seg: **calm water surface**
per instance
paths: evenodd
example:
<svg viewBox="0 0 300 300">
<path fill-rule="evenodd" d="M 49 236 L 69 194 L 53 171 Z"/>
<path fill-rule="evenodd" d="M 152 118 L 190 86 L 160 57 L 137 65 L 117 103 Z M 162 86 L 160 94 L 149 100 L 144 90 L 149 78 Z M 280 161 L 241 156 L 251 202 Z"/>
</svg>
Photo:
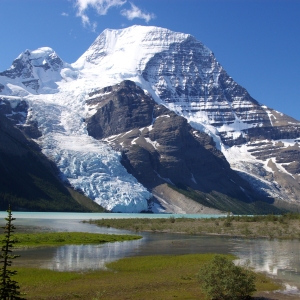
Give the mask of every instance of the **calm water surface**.
<svg viewBox="0 0 300 300">
<path fill-rule="evenodd" d="M 211 236 L 192 236 L 180 234 L 138 233 L 144 237 L 136 241 L 109 243 L 101 245 L 71 245 L 59 247 L 24 250 L 17 252 L 22 256 L 14 261 L 14 265 L 29 265 L 61 271 L 68 270 L 105 269 L 105 263 L 125 257 L 141 255 L 166 254 L 212 253 L 231 253 L 237 255 L 242 263 L 248 260 L 256 270 L 265 272 L 286 282 L 289 293 L 295 293 L 300 295 L 300 244 L 298 240 L 289 241 L 258 239 L 246 239 Z M 170 215 L 138 214 L 94 214 L 84 213 L 80 214 L 72 213 L 32 213 L 16 212 L 12 214 L 16 219 L 14 223 L 18 231 L 72 231 L 119 234 L 128 234 L 130 231 L 98 227 L 94 225 L 80 222 L 82 220 L 105 218 L 152 217 L 170 217 Z M 176 215 L 180 217 L 211 217 L 211 215 Z M 0 212 L 0 225 L 5 223 L 6 212 Z"/>
</svg>

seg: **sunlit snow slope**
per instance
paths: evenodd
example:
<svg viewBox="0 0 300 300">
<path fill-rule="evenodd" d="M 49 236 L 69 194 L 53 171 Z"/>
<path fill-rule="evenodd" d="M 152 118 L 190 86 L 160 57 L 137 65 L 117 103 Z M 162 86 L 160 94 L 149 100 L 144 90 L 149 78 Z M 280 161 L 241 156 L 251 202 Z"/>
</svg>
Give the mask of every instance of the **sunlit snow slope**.
<svg viewBox="0 0 300 300">
<path fill-rule="evenodd" d="M 35 51 L 27 51 L 19 56 L 13 66 L 8 70 L 0 74 L 0 82 L 4 87 L 2 100 L 9 100 L 12 105 L 25 98 L 29 105 L 28 120 L 37 122 L 42 135 L 37 141 L 42 148 L 44 153 L 56 163 L 62 173 L 62 177 L 70 182 L 73 187 L 84 192 L 89 197 L 109 210 L 119 212 L 140 212 L 148 209 L 147 200 L 152 196 L 134 177 L 130 175 L 120 163 L 120 154 L 110 149 L 110 147 L 88 136 L 84 123 L 85 113 L 85 93 L 95 86 L 86 87 L 86 80 L 82 79 L 74 80 L 80 73 L 62 61 L 58 69 L 45 67 L 48 56 L 56 56 L 55 52 L 49 48 L 41 48 Z M 36 83 L 35 89 L 25 83 L 29 80 Z"/>
<path fill-rule="evenodd" d="M 136 212 L 147 210 L 147 200 L 151 197 L 150 193 L 129 174 L 120 163 L 120 155 L 101 142 L 88 136 L 84 119 L 93 114 L 92 110 L 88 111 L 85 102 L 89 94 L 107 86 L 116 84 L 126 79 L 132 80 L 153 96 L 154 100 L 186 118 L 194 128 L 205 132 L 213 137 L 219 149 L 223 151 L 230 164 L 255 186 L 274 198 L 295 201 L 300 201 L 297 195 L 300 177 L 299 148 L 297 141 L 300 126 L 299 122 L 260 104 L 255 100 L 227 74 L 209 49 L 190 35 L 155 27 L 134 26 L 118 30 L 106 29 L 74 64 L 64 63 L 51 48 L 44 47 L 33 51 L 26 50 L 13 63 L 12 67 L 0 74 L 0 96 L 9 101 L 26 100 L 30 107 L 27 121 L 37 121 L 38 127 L 42 134 L 37 140 L 46 155 L 55 161 L 64 177 L 74 186 L 111 211 Z M 269 140 L 281 142 L 276 149 L 281 151 L 270 150 Z M 294 156 L 287 158 L 288 147 L 293 147 Z M 283 183 L 281 173 L 288 177 Z M 283 152 L 286 158 L 281 160 Z M 268 141 L 262 144 L 257 141 Z"/>
</svg>

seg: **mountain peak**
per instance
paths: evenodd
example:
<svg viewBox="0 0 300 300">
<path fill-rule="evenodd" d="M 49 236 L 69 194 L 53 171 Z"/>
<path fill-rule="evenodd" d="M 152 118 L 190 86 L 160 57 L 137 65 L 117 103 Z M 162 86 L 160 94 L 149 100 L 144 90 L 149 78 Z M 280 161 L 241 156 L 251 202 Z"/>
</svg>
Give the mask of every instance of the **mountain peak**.
<svg viewBox="0 0 300 300">
<path fill-rule="evenodd" d="M 130 69 L 132 67 L 136 70 L 137 65 L 144 65 L 145 61 L 152 57 L 155 53 L 167 50 L 172 43 L 179 43 L 187 39 L 191 35 L 182 33 L 174 32 L 168 29 L 152 26 L 143 26 L 135 25 L 130 27 L 122 29 L 105 29 L 96 39 L 86 52 L 74 63 L 74 67 L 83 68 L 88 63 L 95 65 L 102 64 L 103 58 L 108 57 L 117 63 L 123 68 Z"/>
<path fill-rule="evenodd" d="M 13 65 L 8 69 L 11 70 L 15 69 L 16 65 L 21 61 L 28 63 L 29 63 L 34 67 L 41 67 L 45 70 L 52 69 L 56 71 L 63 67 L 64 63 L 61 59 L 52 48 L 48 47 L 42 47 L 32 51 L 27 49 L 22 53 L 14 60 Z"/>
<path fill-rule="evenodd" d="M 42 47 L 32 51 L 27 49 L 18 56 L 13 62 L 11 67 L 5 71 L 0 73 L 0 75 L 9 79 L 11 84 L 18 86 L 16 89 L 20 92 L 20 86 L 23 90 L 27 90 L 30 92 L 38 93 L 42 92 L 40 88 L 46 87 L 47 92 L 50 92 L 50 90 L 57 87 L 55 82 L 61 80 L 60 70 L 66 65 L 51 47 Z M 14 89 L 12 86 L 6 89 L 10 91 L 10 95 L 15 93 L 10 89 Z"/>
<path fill-rule="evenodd" d="M 31 50 L 27 49 L 18 56 L 17 59 L 19 59 L 23 57 L 30 57 L 31 59 L 35 59 L 40 57 L 44 57 L 55 54 L 56 55 L 55 51 L 52 48 L 48 47 L 41 47 L 35 50 Z"/>
</svg>

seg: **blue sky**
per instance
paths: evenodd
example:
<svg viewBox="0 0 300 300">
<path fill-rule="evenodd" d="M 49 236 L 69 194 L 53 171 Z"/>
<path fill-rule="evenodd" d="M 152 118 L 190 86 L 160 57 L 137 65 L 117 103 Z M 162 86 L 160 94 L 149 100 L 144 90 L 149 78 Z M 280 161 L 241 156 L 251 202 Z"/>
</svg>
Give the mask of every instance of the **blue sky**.
<svg viewBox="0 0 300 300">
<path fill-rule="evenodd" d="M 211 49 L 214 53 L 217 59 L 233 79 L 247 89 L 252 96 L 260 102 L 300 120 L 300 0 L 129 0 L 0 0 L 0 40 L 0 71 L 7 69 L 18 55 L 27 49 L 33 50 L 40 47 L 47 46 L 53 48 L 64 61 L 71 63 L 77 60 L 87 49 L 99 34 L 106 28 L 118 29 L 136 24 L 158 26 L 168 28 L 172 30 L 191 34 Z"/>
</svg>

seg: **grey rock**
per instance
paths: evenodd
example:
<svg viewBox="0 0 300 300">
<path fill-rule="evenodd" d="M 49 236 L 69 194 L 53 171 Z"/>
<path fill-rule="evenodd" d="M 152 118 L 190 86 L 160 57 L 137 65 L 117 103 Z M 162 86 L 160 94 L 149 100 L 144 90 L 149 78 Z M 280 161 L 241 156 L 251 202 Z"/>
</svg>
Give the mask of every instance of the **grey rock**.
<svg viewBox="0 0 300 300">
<path fill-rule="evenodd" d="M 0 113 L 4 115 L 15 125 L 24 124 L 26 120 L 28 111 L 28 106 L 26 101 L 25 100 L 21 100 L 17 102 L 17 103 L 13 108 L 11 105 L 11 101 L 10 101 L 4 97 L 0 97 Z"/>
<path fill-rule="evenodd" d="M 211 137 L 204 133 L 194 129 L 188 124 L 186 119 L 176 114 L 165 107 L 158 104 L 132 81 L 125 81 L 120 84 L 91 93 L 89 98 L 86 102 L 94 113 L 86 118 L 87 129 L 90 135 L 107 142 L 122 153 L 122 162 L 126 169 L 140 181 L 144 186 L 155 192 L 159 186 L 166 184 L 179 194 L 185 193 L 190 199 L 192 193 L 199 203 L 205 207 L 222 210 L 230 210 L 235 212 L 250 211 L 249 204 L 256 200 L 256 195 L 248 183 L 232 170 L 222 153 L 217 149 Z"/>
<path fill-rule="evenodd" d="M 37 92 L 40 86 L 39 84 L 39 80 L 37 79 L 34 79 L 30 80 L 21 82 L 27 87 L 29 87 Z"/>
<path fill-rule="evenodd" d="M 134 128 L 139 128 L 151 124 L 152 120 L 153 103 L 151 99 L 144 94 L 143 90 L 139 89 L 132 81 L 126 81 L 117 86 L 100 90 L 96 92 L 103 95 L 87 100 L 87 105 L 94 107 L 96 104 L 97 113 L 91 117 L 86 119 L 88 132 L 92 136 L 96 138 L 102 138 L 128 131 Z M 92 98 L 95 92 L 90 95 Z"/>
<path fill-rule="evenodd" d="M 4 97 L 0 97 L 0 114 L 4 115 L 11 121 L 13 125 L 22 131 L 28 138 L 32 138 L 35 139 L 41 136 L 43 136 L 42 135 L 38 128 L 38 123 L 35 121 L 31 120 L 28 116 L 28 105 L 26 101 L 24 100 L 19 100 L 17 104 L 16 105 L 12 107 L 11 105 L 11 101 L 10 101 Z"/>
<path fill-rule="evenodd" d="M 211 125 L 218 126 L 233 123 L 237 116 L 246 123 L 263 123 L 270 126 L 268 115 L 255 99 L 253 99 L 245 89 L 239 85 L 230 77 L 216 60 L 212 52 L 207 52 L 204 45 L 192 36 L 182 43 L 175 43 L 167 50 L 157 54 L 150 59 L 145 68 L 142 75 L 158 93 L 160 98 L 166 103 L 174 103 L 180 105 L 184 111 L 186 106 L 186 112 L 195 113 L 201 111 L 206 111 Z M 197 102 L 197 107 L 191 104 Z M 240 105 L 240 103 L 247 103 L 248 105 Z"/>
</svg>

